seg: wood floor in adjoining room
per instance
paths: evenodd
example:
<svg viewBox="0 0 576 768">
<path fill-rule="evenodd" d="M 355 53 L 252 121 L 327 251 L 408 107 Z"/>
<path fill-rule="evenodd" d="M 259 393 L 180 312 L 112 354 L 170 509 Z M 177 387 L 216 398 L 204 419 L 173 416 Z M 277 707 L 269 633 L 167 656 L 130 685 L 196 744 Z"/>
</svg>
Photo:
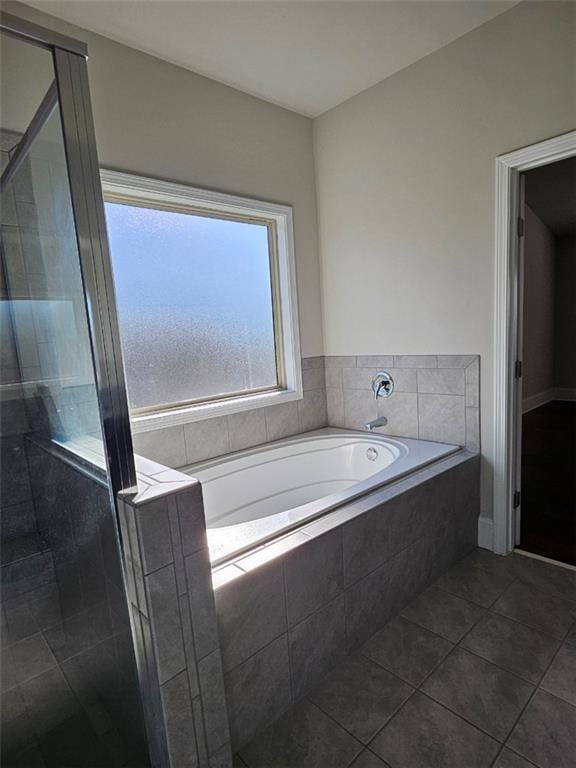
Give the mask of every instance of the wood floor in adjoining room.
<svg viewBox="0 0 576 768">
<path fill-rule="evenodd" d="M 520 549 L 568 564 L 576 565 L 576 402 L 553 401 L 523 415 L 522 454 L 521 527 Z"/>
</svg>

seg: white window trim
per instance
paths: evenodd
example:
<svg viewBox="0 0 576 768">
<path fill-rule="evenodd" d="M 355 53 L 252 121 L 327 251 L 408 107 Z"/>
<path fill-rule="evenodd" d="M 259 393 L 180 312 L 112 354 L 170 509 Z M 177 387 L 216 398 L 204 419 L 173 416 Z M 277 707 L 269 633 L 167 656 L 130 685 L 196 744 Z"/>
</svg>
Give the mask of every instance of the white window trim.
<svg viewBox="0 0 576 768">
<path fill-rule="evenodd" d="M 292 208 L 284 205 L 250 199 L 176 183 L 109 170 L 102 168 L 100 173 L 104 196 L 124 196 L 162 204 L 190 205 L 197 209 L 218 210 L 232 215 L 264 217 L 275 222 L 277 237 L 278 282 L 280 298 L 279 311 L 282 329 L 281 340 L 284 368 L 285 388 L 275 391 L 249 394 L 228 399 L 187 405 L 182 407 L 154 413 L 131 416 L 132 432 L 139 433 L 278 404 L 302 398 L 302 380 Z"/>
</svg>

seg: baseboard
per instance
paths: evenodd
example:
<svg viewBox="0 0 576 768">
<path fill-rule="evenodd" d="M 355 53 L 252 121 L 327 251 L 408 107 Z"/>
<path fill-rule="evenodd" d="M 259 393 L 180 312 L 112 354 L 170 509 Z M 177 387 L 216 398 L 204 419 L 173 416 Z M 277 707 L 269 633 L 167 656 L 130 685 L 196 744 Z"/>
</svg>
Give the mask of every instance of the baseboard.
<svg viewBox="0 0 576 768">
<path fill-rule="evenodd" d="M 560 388 L 554 388 L 554 400 L 573 402 L 576 402 L 576 388 Z"/>
<path fill-rule="evenodd" d="M 523 399 L 522 406 L 522 412 L 525 413 L 529 412 L 555 399 L 555 394 L 556 390 L 552 388 L 544 391 Z"/>
<path fill-rule="evenodd" d="M 489 518 L 480 516 L 478 522 L 478 547 L 493 551 L 493 520 Z"/>
<path fill-rule="evenodd" d="M 576 388 L 567 388 L 558 387 L 551 388 L 535 395 L 523 399 L 522 410 L 524 414 L 553 401 L 557 401 L 576 402 Z"/>
</svg>

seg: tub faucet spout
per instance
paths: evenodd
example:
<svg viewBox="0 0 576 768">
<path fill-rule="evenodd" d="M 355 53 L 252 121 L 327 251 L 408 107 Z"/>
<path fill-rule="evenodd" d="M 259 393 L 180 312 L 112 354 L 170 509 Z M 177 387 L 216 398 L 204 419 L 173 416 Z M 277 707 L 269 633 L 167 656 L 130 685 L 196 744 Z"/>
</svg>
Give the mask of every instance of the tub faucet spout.
<svg viewBox="0 0 576 768">
<path fill-rule="evenodd" d="M 386 426 L 387 422 L 387 418 L 383 416 L 375 420 L 369 422 L 365 424 L 365 428 L 369 431 L 372 431 L 377 428 L 381 427 Z"/>
</svg>

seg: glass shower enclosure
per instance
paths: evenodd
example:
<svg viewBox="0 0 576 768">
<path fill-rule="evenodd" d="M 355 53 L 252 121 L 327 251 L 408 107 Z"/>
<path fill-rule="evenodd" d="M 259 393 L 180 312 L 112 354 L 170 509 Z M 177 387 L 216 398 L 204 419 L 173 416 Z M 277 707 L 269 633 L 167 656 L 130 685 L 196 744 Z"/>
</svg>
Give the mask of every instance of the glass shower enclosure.
<svg viewBox="0 0 576 768">
<path fill-rule="evenodd" d="M 132 634 L 128 613 L 115 501 L 118 492 L 135 487 L 135 472 L 87 78 L 86 52 L 82 44 L 2 13 L 0 35 L 2 75 L 0 138 L 1 178 L 0 340 L 2 612 L 2 766 L 45 766 L 149 766 Z"/>
</svg>

